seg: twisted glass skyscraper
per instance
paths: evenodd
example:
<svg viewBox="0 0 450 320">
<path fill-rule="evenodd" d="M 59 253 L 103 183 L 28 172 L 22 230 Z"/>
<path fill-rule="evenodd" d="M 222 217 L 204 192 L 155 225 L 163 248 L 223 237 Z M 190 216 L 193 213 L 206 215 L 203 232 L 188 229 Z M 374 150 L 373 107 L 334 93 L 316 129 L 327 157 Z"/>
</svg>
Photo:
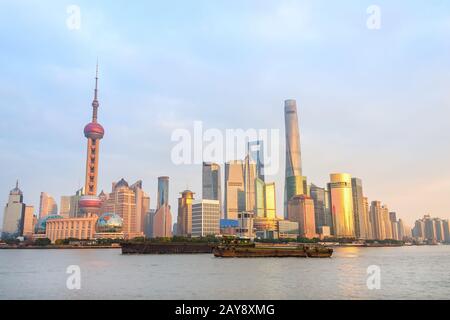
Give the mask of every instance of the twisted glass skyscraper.
<svg viewBox="0 0 450 320">
<path fill-rule="evenodd" d="M 285 120 L 286 142 L 286 169 L 285 176 L 284 209 L 284 215 L 287 220 L 288 217 L 288 201 L 294 196 L 304 194 L 304 186 L 302 172 L 301 160 L 300 137 L 296 100 L 285 100 Z"/>
</svg>

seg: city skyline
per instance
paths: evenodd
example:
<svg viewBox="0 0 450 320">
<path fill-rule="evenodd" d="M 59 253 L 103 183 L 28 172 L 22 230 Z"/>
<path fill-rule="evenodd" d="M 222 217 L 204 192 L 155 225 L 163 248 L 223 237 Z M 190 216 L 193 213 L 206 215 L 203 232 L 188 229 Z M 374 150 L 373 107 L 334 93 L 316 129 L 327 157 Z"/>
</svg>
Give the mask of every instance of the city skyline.
<svg viewBox="0 0 450 320">
<path fill-rule="evenodd" d="M 2 149 L 8 151 L 1 160 L 2 171 L 0 189 L 5 204 L 11 188 L 18 177 L 27 204 L 38 208 L 40 192 L 46 192 L 53 196 L 59 205 L 60 196 L 72 195 L 83 185 L 85 145 L 80 144 L 80 127 L 86 123 L 92 83 L 92 63 L 98 54 L 102 70 L 102 122 L 108 129 L 108 139 L 102 142 L 99 190 L 109 190 L 110 183 L 124 177 L 130 181 L 142 179 L 151 199 L 151 207 L 155 208 L 157 176 L 168 175 L 171 179 L 170 205 L 176 209 L 176 196 L 189 185 L 192 191 L 201 194 L 201 165 L 179 166 L 167 164 L 171 149 L 170 132 L 177 127 L 191 128 L 193 120 L 201 120 L 210 127 L 224 128 L 278 128 L 283 132 L 282 101 L 291 98 L 298 99 L 302 137 L 302 165 L 309 182 L 324 188 L 331 172 L 346 172 L 363 180 L 365 193 L 369 200 L 382 200 L 410 225 L 425 213 L 448 219 L 450 206 L 447 200 L 450 174 L 445 164 L 448 154 L 445 145 L 449 135 L 441 128 L 444 124 L 448 82 L 444 72 L 449 66 L 443 55 L 449 44 L 439 43 L 449 32 L 448 27 L 434 25 L 418 33 L 434 32 L 429 44 L 437 52 L 420 52 L 431 58 L 418 60 L 417 75 L 408 80 L 408 67 L 419 58 L 414 54 L 406 55 L 406 61 L 398 67 L 395 53 L 387 57 L 383 51 L 390 42 L 365 29 L 365 12 L 344 7 L 345 15 L 361 22 L 361 27 L 343 39 L 348 42 L 363 41 L 357 52 L 373 51 L 344 71 L 337 66 L 330 66 L 331 59 L 321 55 L 323 67 L 311 55 L 318 49 L 338 49 L 337 56 L 348 62 L 342 55 L 351 54 L 346 44 L 327 43 L 326 39 L 306 40 L 295 36 L 296 26 L 282 25 L 280 29 L 290 31 L 295 43 L 291 46 L 281 33 L 271 34 L 272 39 L 253 37 L 257 49 L 264 49 L 268 43 L 282 46 L 275 58 L 266 60 L 258 53 L 256 64 L 238 72 L 236 56 L 211 61 L 211 57 L 203 57 L 197 47 L 181 43 L 183 49 L 192 49 L 194 65 L 180 61 L 182 81 L 165 78 L 162 66 L 157 68 L 155 62 L 163 56 L 159 50 L 140 69 L 136 68 L 142 60 L 134 62 L 107 55 L 111 46 L 119 46 L 124 42 L 136 45 L 140 42 L 124 31 L 124 39 L 105 38 L 112 43 L 108 46 L 98 41 L 106 31 L 105 26 L 118 12 L 108 9 L 101 20 L 97 8 L 81 1 L 84 18 L 80 33 L 65 29 L 65 7 L 61 6 L 61 17 L 42 12 L 20 27 L 7 16 L 3 21 L 17 27 L 9 36 L 0 31 L 7 39 L 28 32 L 34 23 L 43 23 L 36 40 L 42 40 L 44 32 L 62 46 L 44 58 L 42 51 L 25 65 L 26 69 L 16 67 L 23 61 L 25 52 L 14 57 L 20 48 L 10 46 L 3 54 L 2 70 L 6 70 L 0 80 L 3 86 L 2 97 L 6 107 L 1 108 L 1 129 L 11 134 L 0 139 Z M 249 80 L 263 62 L 270 62 L 272 69 L 264 69 L 247 94 L 240 90 L 238 82 L 229 82 L 228 89 L 216 90 L 215 86 L 223 81 L 222 76 L 228 81 L 240 76 Z M 142 46 L 121 54 L 141 58 L 152 49 L 167 50 L 175 45 L 156 38 L 154 47 L 145 47 L 153 42 L 144 39 Z M 284 169 L 280 168 L 278 176 L 267 178 L 277 184 L 277 214 L 281 216 Z M 282 7 L 291 1 L 280 4 L 266 4 L 258 14 L 277 17 L 283 16 Z M 318 74 L 299 62 L 290 51 L 298 53 L 303 44 L 306 49 L 304 59 L 314 65 Z M 400 75 L 383 83 L 369 80 L 359 74 L 363 71 L 380 80 L 392 75 L 389 66 Z M 400 30 L 387 23 L 380 33 L 392 40 Z M 348 73 L 338 87 L 325 75 L 325 65 L 336 78 Z M 81 44 L 92 49 L 82 54 L 63 51 Z M 22 4 L 7 3 L 12 9 L 25 14 L 31 10 Z M 402 53 L 415 44 L 414 40 L 407 37 L 399 48 Z M 364 63 L 373 59 L 374 66 L 382 59 L 388 66 L 379 70 Z M 209 85 L 200 78 L 208 76 L 218 66 L 218 74 Z M 323 20 L 313 20 L 306 30 L 324 27 Z M 310 6 L 307 11 L 316 19 L 319 4 Z M 417 6 L 407 6 L 404 15 L 417 14 Z M 170 71 L 169 62 L 178 61 L 176 56 L 169 56 L 163 65 Z M 290 75 L 278 85 L 273 81 L 286 72 Z M 155 71 L 156 78 L 144 76 L 140 70 Z M 215 96 L 217 105 L 212 112 L 206 109 Z M 227 115 L 242 112 L 245 121 Z M 275 61 L 287 55 L 288 66 Z M 206 66 L 200 69 L 199 77 L 194 76 L 194 66 Z M 251 57 L 242 50 L 238 50 L 247 63 Z M 398 5 L 386 5 L 385 16 Z M 322 85 L 330 94 L 326 99 L 321 95 Z M 225 72 L 224 67 L 231 63 L 233 72 Z M 406 19 L 399 22 L 402 27 L 409 27 Z M 122 21 L 114 30 L 125 30 Z M 422 27 L 420 19 L 412 34 Z M 432 196 L 437 202 L 422 201 Z M 25 48 L 32 48 L 37 44 L 32 41 Z M 123 81 L 131 81 L 132 85 L 122 86 Z M 324 158 L 324 150 L 334 156 Z M 220 44 L 209 38 L 217 49 Z M 429 73 L 424 71 L 427 67 L 435 68 Z M 421 77 L 437 81 L 424 82 Z M 410 123 L 402 124 L 406 115 Z M 125 167 L 120 165 L 124 161 L 130 164 Z M 290 84 L 296 76 L 299 82 Z M 117 60 L 124 64 L 118 68 Z M 130 32 L 137 26 L 130 25 Z M 311 79 L 316 85 L 308 84 Z"/>
</svg>

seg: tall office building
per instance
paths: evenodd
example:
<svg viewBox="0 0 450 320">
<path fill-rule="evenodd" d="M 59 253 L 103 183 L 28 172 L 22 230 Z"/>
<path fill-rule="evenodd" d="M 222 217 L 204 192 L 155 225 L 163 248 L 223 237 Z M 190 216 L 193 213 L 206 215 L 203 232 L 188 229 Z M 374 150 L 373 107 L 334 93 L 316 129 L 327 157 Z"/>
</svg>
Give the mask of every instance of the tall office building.
<svg viewBox="0 0 450 320">
<path fill-rule="evenodd" d="M 189 190 L 185 190 L 181 195 L 181 196 L 178 200 L 178 207 L 177 230 L 177 235 L 179 236 L 188 237 L 192 236 L 192 206 L 194 199 L 194 193 Z"/>
<path fill-rule="evenodd" d="M 136 230 L 139 232 L 145 233 L 146 215 L 150 209 L 150 197 L 143 190 L 143 182 L 140 180 L 129 187 L 134 191 L 135 195 L 136 205 L 136 215 L 137 213 L 136 222 Z"/>
<path fill-rule="evenodd" d="M 172 215 L 170 211 L 170 205 L 164 204 L 154 213 L 152 221 L 152 238 L 168 238 L 172 237 Z"/>
<path fill-rule="evenodd" d="M 398 222 L 398 240 L 404 240 L 406 237 L 405 227 L 404 223 L 402 219 L 399 219 Z"/>
<path fill-rule="evenodd" d="M 79 200 L 79 207 L 80 213 L 84 215 L 91 214 L 98 214 L 101 206 L 101 201 L 97 195 L 98 172 L 99 168 L 99 158 L 100 140 L 102 140 L 104 136 L 105 130 L 98 122 L 98 109 L 100 105 L 98 99 L 98 66 L 97 64 L 95 81 L 94 98 L 92 104 L 93 111 L 91 122 L 84 127 L 84 134 L 88 141 L 87 146 L 86 168 L 85 183 L 84 189 L 85 193 Z"/>
<path fill-rule="evenodd" d="M 17 237 L 23 235 L 23 220 L 26 206 L 23 202 L 23 194 L 18 185 L 18 181 L 17 180 L 15 188 L 10 191 L 8 201 L 5 207 L 4 212 L 3 219 L 2 238 L 4 239 Z"/>
<path fill-rule="evenodd" d="M 284 215 L 286 219 L 288 215 L 288 202 L 293 196 L 305 194 L 302 172 L 301 159 L 300 136 L 299 125 L 297 111 L 297 104 L 295 100 L 287 100 L 285 103 L 285 122 L 286 144 L 286 170 L 285 175 L 284 208 Z"/>
<path fill-rule="evenodd" d="M 53 197 L 48 194 L 44 192 L 41 192 L 40 196 L 39 217 L 39 218 L 43 218 L 50 215 L 57 215 L 58 213 L 58 208 L 56 203 Z"/>
<path fill-rule="evenodd" d="M 250 160 L 256 164 L 256 177 L 264 181 L 265 181 L 264 164 L 264 142 L 262 141 L 252 141 L 248 143 L 248 153 Z"/>
<path fill-rule="evenodd" d="M 419 240 L 423 240 L 426 239 L 425 230 L 425 223 L 423 219 L 420 219 L 415 222 L 415 225 L 412 233 L 413 237 Z"/>
<path fill-rule="evenodd" d="M 257 169 L 256 162 L 253 161 L 249 155 L 245 158 L 244 167 L 244 181 L 245 203 L 245 211 L 250 212 L 256 212 L 256 196 L 255 192 L 257 175 Z"/>
<path fill-rule="evenodd" d="M 435 218 L 434 220 L 435 224 L 436 234 L 436 240 L 439 242 L 444 242 L 445 240 L 445 236 L 444 225 L 443 220 L 442 220 L 439 218 Z"/>
<path fill-rule="evenodd" d="M 444 236 L 444 240 L 446 243 L 450 243 L 450 221 L 448 220 L 443 220 Z"/>
<path fill-rule="evenodd" d="M 330 227 L 332 230 L 332 220 L 331 213 L 329 196 L 329 192 L 325 188 L 321 188 L 311 183 L 310 190 L 310 195 L 314 202 L 315 218 L 316 229 L 316 233 L 320 234 L 320 229 L 324 226 Z"/>
<path fill-rule="evenodd" d="M 158 180 L 158 190 L 157 209 L 158 209 L 164 205 L 169 205 L 169 177 L 159 177 Z"/>
<path fill-rule="evenodd" d="M 362 239 L 369 239 L 368 227 L 369 229 L 369 218 L 365 209 L 364 204 L 364 199 L 362 183 L 361 179 L 357 178 L 352 178 L 353 207 L 355 227 L 355 233 L 357 238 Z"/>
<path fill-rule="evenodd" d="M 390 218 L 388 206 L 384 205 L 381 207 L 382 213 L 383 222 L 385 226 L 384 228 L 385 230 L 385 238 L 391 240 L 393 239 L 392 227 L 392 223 Z"/>
<path fill-rule="evenodd" d="M 383 217 L 383 213 L 382 206 L 380 201 L 372 201 L 370 209 L 370 214 L 371 224 L 373 229 L 372 233 L 373 235 L 373 239 L 378 240 L 385 240 L 386 238 L 385 225 Z"/>
<path fill-rule="evenodd" d="M 311 239 L 317 237 L 315 222 L 315 218 L 314 203 L 313 199 L 305 195 L 300 195 L 292 197 L 288 204 L 288 221 L 298 222 L 299 226 L 299 236 L 303 238 L 307 238 Z"/>
<path fill-rule="evenodd" d="M 26 206 L 25 208 L 23 220 L 23 230 L 22 235 L 26 238 L 31 238 L 34 232 L 34 225 L 36 218 L 35 220 L 34 211 L 34 207 L 32 206 Z"/>
<path fill-rule="evenodd" d="M 339 238 L 351 238 L 355 237 L 353 207 L 353 197 L 351 176 L 348 174 L 343 174 L 339 173 L 330 175 L 331 181 L 328 185 L 328 189 L 330 193 L 331 210 L 333 222 L 333 231 L 335 236 Z"/>
<path fill-rule="evenodd" d="M 227 219 L 236 220 L 239 212 L 242 212 L 246 210 L 246 197 L 245 193 L 244 172 L 244 162 L 237 160 L 226 163 L 225 168 L 225 218 Z"/>
<path fill-rule="evenodd" d="M 202 200 L 193 204 L 192 205 L 192 237 L 198 237 L 215 236 L 220 235 L 220 202 L 216 200 Z"/>
<path fill-rule="evenodd" d="M 204 162 L 202 172 L 202 198 L 205 200 L 214 200 L 219 201 L 221 209 L 222 207 L 222 200 L 221 177 L 221 173 L 220 166 L 215 163 L 208 163 Z"/>
<path fill-rule="evenodd" d="M 65 218 L 69 218 L 70 216 L 71 200 L 71 196 L 61 196 L 60 201 L 59 215 Z"/>
<path fill-rule="evenodd" d="M 372 221 L 371 223 L 370 211 L 369 200 L 367 197 L 363 197 L 364 211 L 365 215 L 367 218 L 367 231 L 366 229 L 367 235 L 367 239 L 374 239 Z"/>
<path fill-rule="evenodd" d="M 437 241 L 436 232 L 436 227 L 435 220 L 430 217 L 432 216 L 427 215 L 425 217 L 424 215 L 425 231 L 425 239 L 429 240 L 430 241 Z"/>
<path fill-rule="evenodd" d="M 69 217 L 71 218 L 75 218 L 83 216 L 79 206 L 79 204 L 80 200 L 84 193 L 84 188 L 80 188 L 82 189 L 77 190 L 75 194 L 76 195 L 70 196 L 70 206 Z"/>
<path fill-rule="evenodd" d="M 138 237 L 142 237 L 144 234 L 144 226 L 142 226 L 142 216 L 148 208 L 143 208 L 142 206 L 142 202 L 138 202 L 141 206 L 138 210 L 137 196 L 136 191 L 139 185 L 139 182 L 131 187 L 129 186 L 128 182 L 122 179 L 112 185 L 112 190 L 102 208 L 102 213 L 115 213 L 123 219 L 123 226 L 122 230 L 126 239 L 132 239 Z M 142 201 L 141 197 L 140 201 Z"/>
</svg>

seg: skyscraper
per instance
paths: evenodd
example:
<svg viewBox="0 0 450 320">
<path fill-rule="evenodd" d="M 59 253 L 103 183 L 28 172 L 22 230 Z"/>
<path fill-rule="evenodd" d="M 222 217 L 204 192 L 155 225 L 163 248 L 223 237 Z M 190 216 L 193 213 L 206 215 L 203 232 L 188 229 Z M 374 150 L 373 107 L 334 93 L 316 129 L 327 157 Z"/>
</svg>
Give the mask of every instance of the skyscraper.
<svg viewBox="0 0 450 320">
<path fill-rule="evenodd" d="M 393 239 L 392 228 L 392 223 L 390 218 L 389 211 L 388 207 L 386 205 L 382 205 L 381 209 L 382 217 L 382 218 L 384 225 L 385 239 L 391 240 Z"/>
<path fill-rule="evenodd" d="M 327 185 L 329 186 L 331 202 L 331 209 L 333 221 L 333 227 L 334 235 L 339 238 L 355 238 L 353 206 L 353 198 L 351 176 L 348 174 L 337 173 L 339 174 L 330 174 L 331 182 Z"/>
<path fill-rule="evenodd" d="M 366 211 L 364 207 L 364 199 L 362 183 L 361 179 L 357 178 L 352 178 L 352 187 L 353 203 L 353 207 L 355 226 L 355 233 L 357 238 L 362 239 L 368 239 L 369 237 L 368 231 L 369 225 L 369 218 Z"/>
<path fill-rule="evenodd" d="M 386 238 L 385 225 L 383 217 L 383 213 L 382 206 L 380 201 L 372 201 L 370 209 L 370 216 L 372 228 L 373 239 L 380 240 L 385 240 Z"/>
<path fill-rule="evenodd" d="M 18 185 L 18 181 L 17 180 L 15 188 L 10 191 L 9 195 L 8 202 L 5 207 L 4 212 L 3 220 L 2 237 L 3 239 L 10 238 L 14 238 L 23 235 L 23 220 L 24 218 L 26 205 L 23 202 L 23 194 Z"/>
<path fill-rule="evenodd" d="M 123 219 L 123 231 L 125 239 L 131 239 L 142 236 L 144 235 L 141 216 L 146 209 L 142 207 L 142 199 L 141 197 L 137 203 L 137 196 L 136 189 L 139 182 L 131 187 L 129 185 L 124 179 L 112 184 L 112 190 L 102 208 L 103 213 L 115 213 Z M 140 206 L 138 210 L 138 202 Z"/>
<path fill-rule="evenodd" d="M 172 215 L 170 211 L 170 205 L 164 204 L 154 213 L 152 221 L 152 238 L 167 238 L 172 237 Z"/>
<path fill-rule="evenodd" d="M 192 206 L 194 199 L 194 193 L 189 190 L 185 190 L 181 195 L 181 196 L 178 200 L 178 207 L 177 230 L 177 235 L 179 236 L 188 237 L 192 236 Z"/>
<path fill-rule="evenodd" d="M 213 200 L 202 200 L 192 205 L 192 237 L 202 237 L 220 235 L 220 206 L 219 201 Z"/>
<path fill-rule="evenodd" d="M 23 220 L 23 231 L 22 235 L 26 238 L 31 238 L 33 234 L 34 230 L 34 224 L 35 220 L 34 211 L 34 207 L 32 206 L 26 206 L 25 209 Z"/>
<path fill-rule="evenodd" d="M 157 209 L 158 209 L 164 205 L 169 205 L 169 177 L 165 176 L 158 178 L 158 190 Z"/>
<path fill-rule="evenodd" d="M 236 161 L 232 161 L 225 164 L 225 218 L 228 219 L 236 220 L 239 212 L 245 211 L 246 207 L 246 202 L 244 180 L 244 162 L 237 160 Z"/>
<path fill-rule="evenodd" d="M 288 204 L 288 221 L 298 222 L 299 226 L 299 236 L 305 238 L 309 238 L 311 239 L 317 237 L 315 222 L 315 218 L 314 203 L 313 199 L 305 195 L 299 195 L 292 197 Z"/>
<path fill-rule="evenodd" d="M 248 143 L 248 154 L 252 162 L 256 163 L 256 177 L 262 180 L 265 181 L 264 164 L 264 142 L 262 141 L 252 141 Z"/>
<path fill-rule="evenodd" d="M 328 227 L 332 228 L 332 220 L 330 206 L 329 196 L 329 192 L 325 188 L 321 188 L 311 183 L 310 190 L 310 195 L 314 202 L 314 203 L 316 230 L 317 233 L 320 233 L 320 228 L 324 226 L 328 226 Z"/>
<path fill-rule="evenodd" d="M 202 172 L 202 198 L 205 200 L 214 200 L 219 201 L 220 208 L 222 208 L 222 200 L 221 177 L 221 173 L 220 166 L 215 163 L 208 163 L 204 162 Z"/>
<path fill-rule="evenodd" d="M 69 218 L 70 216 L 71 198 L 70 196 L 61 196 L 60 201 L 60 209 L 59 207 L 60 212 L 59 215 L 64 217 L 65 218 Z"/>
<path fill-rule="evenodd" d="M 255 191 L 257 175 L 257 166 L 255 161 L 253 161 L 249 155 L 245 158 L 244 169 L 244 181 L 245 203 L 245 211 L 250 212 L 256 212 L 256 196 Z"/>
<path fill-rule="evenodd" d="M 286 163 L 284 201 L 284 214 L 286 218 L 288 214 L 287 210 L 288 202 L 293 196 L 300 195 L 305 193 L 303 182 L 301 159 L 300 138 L 299 125 L 297 111 L 297 104 L 295 100 L 287 100 L 285 103 L 285 122 L 286 144 Z"/>
<path fill-rule="evenodd" d="M 79 206 L 83 214 L 92 213 L 98 214 L 101 206 L 101 201 L 97 195 L 98 170 L 99 168 L 99 156 L 100 140 L 103 139 L 105 131 L 103 127 L 97 122 L 99 105 L 98 96 L 98 65 L 97 63 L 95 83 L 94 98 L 92 105 L 93 110 L 91 123 L 87 124 L 84 130 L 84 136 L 88 139 L 87 148 L 86 170 L 85 185 L 85 195 L 80 198 Z"/>
<path fill-rule="evenodd" d="M 49 215 L 54 215 L 58 214 L 58 208 L 56 203 L 53 197 L 48 194 L 44 192 L 41 192 L 40 198 L 39 213 L 39 218 L 43 218 Z"/>
</svg>

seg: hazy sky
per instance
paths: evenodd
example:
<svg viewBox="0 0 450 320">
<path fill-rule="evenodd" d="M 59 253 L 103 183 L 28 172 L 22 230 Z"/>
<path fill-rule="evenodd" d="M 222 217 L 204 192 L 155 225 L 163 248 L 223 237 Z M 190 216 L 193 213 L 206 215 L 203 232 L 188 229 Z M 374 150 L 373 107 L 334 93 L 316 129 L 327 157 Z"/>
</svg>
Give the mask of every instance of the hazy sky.
<svg viewBox="0 0 450 320">
<path fill-rule="evenodd" d="M 166 175 L 171 177 L 170 192 L 172 211 L 176 216 L 178 193 L 188 187 L 201 196 L 201 166 L 176 166 L 170 161 L 172 131 L 179 128 L 192 129 L 194 120 L 203 121 L 205 128 L 231 129 L 235 128 L 278 129 L 284 134 L 283 101 L 289 98 L 298 99 L 304 172 L 310 182 L 324 186 L 332 172 L 347 172 L 362 179 L 368 199 L 382 201 L 409 223 L 426 213 L 450 218 L 450 3 L 446 0 L 422 1 L 287 1 L 283 0 L 125 1 L 30 1 L 2 0 L 0 6 L 0 149 L 0 198 L 4 204 L 18 177 L 27 204 L 39 206 L 39 193 L 44 190 L 56 197 L 73 194 L 84 182 L 86 143 L 82 130 L 90 119 L 96 58 L 100 60 L 100 101 L 99 120 L 107 132 L 101 146 L 99 188 L 110 192 L 112 182 L 124 178 L 130 182 L 142 179 L 155 207 L 157 176 Z M 374 3 L 381 8 L 381 30 L 367 29 L 367 8 Z M 76 4 L 81 10 L 81 28 L 73 31 L 67 27 L 67 5 Z M 278 174 L 267 179 L 277 182 L 279 215 L 282 215 L 284 164 Z"/>
</svg>

